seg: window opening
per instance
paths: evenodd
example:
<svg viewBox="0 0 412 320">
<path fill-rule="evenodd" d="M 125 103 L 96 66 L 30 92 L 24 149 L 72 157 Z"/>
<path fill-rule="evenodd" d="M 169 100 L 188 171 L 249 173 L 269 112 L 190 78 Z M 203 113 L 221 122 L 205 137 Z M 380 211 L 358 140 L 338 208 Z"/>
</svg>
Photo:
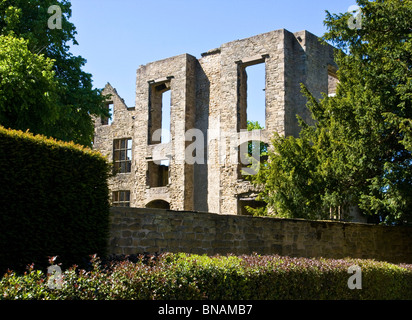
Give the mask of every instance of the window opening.
<svg viewBox="0 0 412 320">
<path fill-rule="evenodd" d="M 254 214 L 249 211 L 249 208 L 254 209 L 262 209 L 262 212 L 267 205 L 265 202 L 255 200 L 255 198 L 250 198 L 248 199 L 239 199 L 239 203 L 238 208 L 239 212 L 237 213 L 240 215 L 252 215 Z"/>
<path fill-rule="evenodd" d="M 264 163 L 268 160 L 268 144 L 261 141 L 255 140 L 250 140 L 239 145 L 238 150 L 239 150 L 238 175 L 238 179 L 243 179 L 247 176 L 257 174 L 260 169 L 259 166 Z"/>
<path fill-rule="evenodd" d="M 150 161 L 148 162 L 147 179 L 147 186 L 152 187 L 150 188 L 162 187 L 167 186 L 169 183 L 169 164 L 170 164 L 169 160 L 163 160 L 159 163 L 160 162 Z"/>
<path fill-rule="evenodd" d="M 106 104 L 106 108 L 109 110 L 110 116 L 108 117 L 102 117 L 101 120 L 101 124 L 104 125 L 111 125 L 111 124 L 113 121 L 113 114 L 114 106 L 113 102 L 110 102 Z"/>
<path fill-rule="evenodd" d="M 162 127 L 161 144 L 165 144 L 170 142 L 170 132 L 171 124 L 170 120 L 171 110 L 171 90 L 166 90 L 162 95 L 162 119 L 161 123 Z"/>
<path fill-rule="evenodd" d="M 127 173 L 131 172 L 132 149 L 132 139 L 127 138 L 125 139 L 120 139 L 114 140 L 113 160 L 114 162 L 114 173 Z"/>
<path fill-rule="evenodd" d="M 263 55 L 259 60 L 257 57 L 248 59 L 244 61 L 238 61 L 238 129 L 241 130 L 247 129 L 247 122 L 249 121 L 258 122 L 263 129 L 266 125 L 266 65 Z"/>
<path fill-rule="evenodd" d="M 266 99 L 265 95 L 266 79 L 266 70 L 265 63 L 261 63 L 253 65 L 246 67 L 247 83 L 247 108 L 246 106 L 247 121 L 258 122 L 263 129 L 266 124 Z"/>
<path fill-rule="evenodd" d="M 113 191 L 112 194 L 112 206 L 115 207 L 130 207 L 130 191 L 127 191 L 124 190 L 120 191 Z"/>
<path fill-rule="evenodd" d="M 148 143 L 151 144 L 168 143 L 170 140 L 170 123 L 171 101 L 170 79 L 159 83 L 157 82 L 150 82 L 149 87 L 149 106 Z M 158 130 L 162 131 L 160 135 Z"/>
</svg>

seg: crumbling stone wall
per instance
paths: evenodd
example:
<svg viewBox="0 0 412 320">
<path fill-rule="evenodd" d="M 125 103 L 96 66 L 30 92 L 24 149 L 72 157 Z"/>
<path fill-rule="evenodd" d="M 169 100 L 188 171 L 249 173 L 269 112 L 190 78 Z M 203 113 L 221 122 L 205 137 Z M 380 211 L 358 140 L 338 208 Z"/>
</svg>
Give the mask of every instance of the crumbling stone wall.
<svg viewBox="0 0 412 320">
<path fill-rule="evenodd" d="M 127 208 L 112 208 L 109 250 L 110 254 L 125 254 L 173 252 L 181 252 L 212 255 L 229 253 L 238 254 L 277 254 L 286 256 L 305 257 L 343 258 L 347 257 L 380 260 L 395 263 L 412 263 L 412 227 L 398 227 L 339 222 L 299 220 L 212 214 L 213 213 L 181 212 L 157 209 Z"/>
<path fill-rule="evenodd" d="M 128 108 L 122 98 L 118 94 L 115 88 L 114 88 L 108 83 L 103 90 L 103 94 L 110 94 L 111 98 L 108 103 L 113 103 L 114 109 L 113 108 L 112 123 L 109 125 L 103 125 L 101 119 L 95 119 L 95 133 L 93 145 L 93 148 L 100 151 L 104 155 L 108 157 L 109 161 L 113 161 L 113 143 L 114 139 L 129 138 L 133 137 L 135 130 L 135 125 L 134 118 L 136 115 L 134 108 Z M 132 181 L 135 180 L 137 169 L 136 163 L 132 161 L 132 169 L 130 173 L 126 173 L 118 174 L 109 180 L 109 189 L 113 191 L 120 190 L 132 190 Z"/>
<path fill-rule="evenodd" d="M 144 207 L 151 201 L 160 199 L 170 203 L 171 208 L 177 210 L 183 210 L 187 208 L 194 211 L 193 190 L 193 166 L 186 164 L 183 157 L 186 144 L 184 137 L 187 130 L 194 128 L 195 102 L 195 80 L 196 58 L 187 54 L 177 56 L 151 63 L 140 67 L 137 71 L 136 94 L 136 117 L 135 121 L 138 125 L 138 129 L 134 133 L 134 154 L 137 171 L 137 179 L 132 182 L 135 199 L 133 206 Z M 149 120 L 150 104 L 149 89 L 153 86 L 167 81 L 171 91 L 171 103 L 170 126 L 171 141 L 167 145 L 149 144 Z M 148 161 L 157 161 L 170 159 L 170 184 L 160 190 L 147 187 L 147 173 Z"/>
<path fill-rule="evenodd" d="M 198 59 L 191 55 L 185 54 L 149 63 L 138 67 L 136 77 L 136 99 L 134 108 L 128 108 L 109 83 L 103 93 L 113 93 L 114 115 L 112 124 L 103 126 L 97 118 L 94 147 L 113 160 L 113 138 L 132 138 L 132 172 L 116 174 L 110 181 L 111 190 L 130 190 L 130 207 L 147 207 L 159 202 L 166 203 L 174 210 L 187 210 L 206 211 L 221 214 L 242 214 L 242 198 L 253 198 L 257 192 L 240 174 L 243 164 L 238 162 L 239 145 L 251 139 L 240 132 L 246 128 L 246 113 L 248 108 L 246 99 L 247 67 L 256 64 L 265 64 L 266 121 L 260 139 L 269 144 L 274 131 L 284 135 L 298 135 L 299 129 L 296 114 L 310 121 L 305 98 L 301 93 L 300 83 L 304 83 L 315 96 L 320 98 L 322 92 L 329 94 L 334 87 L 330 71 L 336 69 L 333 59 L 333 48 L 328 45 L 322 45 L 317 37 L 306 31 L 294 33 L 282 29 L 226 43 L 205 53 Z M 166 89 L 171 91 L 170 133 L 171 143 L 158 144 L 152 135 L 160 126 L 161 95 Z M 168 185 L 150 186 L 153 162 L 169 160 Z M 188 163 L 185 149 L 198 139 L 203 140 L 204 147 L 195 150 L 196 156 L 201 155 L 202 161 Z M 203 135 L 194 134 L 184 135 L 192 129 L 198 129 Z"/>
</svg>

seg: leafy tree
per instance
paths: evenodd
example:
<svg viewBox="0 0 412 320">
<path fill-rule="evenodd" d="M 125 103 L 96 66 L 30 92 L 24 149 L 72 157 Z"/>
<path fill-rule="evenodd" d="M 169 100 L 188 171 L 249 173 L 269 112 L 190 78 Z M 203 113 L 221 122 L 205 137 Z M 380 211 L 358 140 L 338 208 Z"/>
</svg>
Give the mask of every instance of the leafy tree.
<svg viewBox="0 0 412 320">
<path fill-rule="evenodd" d="M 412 88 L 411 75 L 412 53 L 411 40 L 412 0 L 358 0 L 362 15 L 361 28 L 350 28 L 348 22 L 352 14 L 331 14 L 327 12 L 325 23 L 328 29 L 322 40 L 331 42 L 337 49 L 335 59 L 339 67 L 338 76 L 340 81 L 335 97 L 325 97 L 318 102 L 304 86 L 302 90 L 308 99 L 308 105 L 316 125 L 309 125 L 300 120 L 302 130 L 299 138 L 275 136 L 268 163 L 254 179 L 254 183 L 265 186 L 260 197 L 265 200 L 273 213 L 282 216 L 322 219 L 328 217 L 330 210 L 339 210 L 346 213 L 352 208 L 358 208 L 375 222 L 392 223 L 412 222 L 412 142 L 412 113 L 411 98 Z"/>
<path fill-rule="evenodd" d="M 58 84 L 54 76 L 53 65 L 53 61 L 47 58 L 31 53 L 27 47 L 28 41 L 21 38 L 16 38 L 9 36 L 0 36 L 0 122 L 3 126 L 24 129 L 30 128 L 33 132 L 49 132 L 58 117 L 58 110 L 55 103 L 56 97 L 56 89 Z"/>
<path fill-rule="evenodd" d="M 82 70 L 86 60 L 80 56 L 74 56 L 70 51 L 69 43 L 78 44 L 75 38 L 76 31 L 75 27 L 69 20 L 71 13 L 71 3 L 67 0 L 56 1 L 50 0 L 0 0 L 0 34 L 25 39 L 28 50 L 34 55 L 43 56 L 53 62 L 54 77 L 57 83 L 50 98 L 54 106 L 50 112 L 30 118 L 25 114 L 29 108 L 31 114 L 35 114 L 41 108 L 37 105 L 39 98 L 27 102 L 24 108 L 17 104 L 19 100 L 14 97 L 23 95 L 18 86 L 16 92 L 8 92 L 7 103 L 8 113 L 2 113 L 3 124 L 16 129 L 29 130 L 35 133 L 45 134 L 61 140 L 72 141 L 88 146 L 92 143 L 94 129 L 91 115 L 109 117 L 107 108 L 105 108 L 104 101 L 107 97 L 103 96 L 100 89 L 92 89 L 92 76 Z M 48 22 L 51 17 L 47 10 L 53 5 L 58 5 L 62 12 L 62 29 L 52 29 L 48 27 Z M 46 121 L 50 124 L 48 128 L 41 128 L 37 123 L 39 117 L 45 121 L 48 114 L 53 115 Z M 38 88 L 35 92 L 48 91 L 37 83 Z M 41 110 L 51 105 L 47 103 Z M 25 121 L 20 120 L 22 117 Z"/>
</svg>

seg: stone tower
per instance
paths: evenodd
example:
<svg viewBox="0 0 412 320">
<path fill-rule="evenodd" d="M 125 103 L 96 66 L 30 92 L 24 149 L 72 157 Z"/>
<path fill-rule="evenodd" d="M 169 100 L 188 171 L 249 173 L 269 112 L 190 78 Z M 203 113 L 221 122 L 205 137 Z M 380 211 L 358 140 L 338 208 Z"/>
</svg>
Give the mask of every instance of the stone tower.
<svg viewBox="0 0 412 320">
<path fill-rule="evenodd" d="M 246 132 L 247 120 L 247 67 L 257 64 L 265 64 L 265 129 L 259 132 L 259 140 L 269 145 L 273 133 L 298 136 L 299 130 L 296 114 L 310 122 L 310 115 L 306 107 L 306 98 L 301 94 L 300 83 L 304 83 L 315 97 L 321 98 L 323 94 L 333 94 L 336 86 L 336 67 L 333 57 L 333 47 L 321 44 L 318 37 L 306 31 L 293 33 L 283 29 L 228 43 L 202 54 L 200 60 L 188 53 L 140 66 L 137 70 L 135 107 L 129 108 L 111 85 L 107 83 L 104 94 L 113 94 L 107 106 L 112 108 L 112 122 L 105 119 L 95 119 L 95 134 L 94 147 L 113 161 L 115 173 L 109 181 L 113 206 L 151 207 L 178 210 L 204 211 L 222 214 L 245 214 L 244 205 L 257 205 L 254 200 L 256 193 L 241 173 L 245 165 L 240 160 L 241 146 L 258 138 Z M 164 97 L 169 92 L 170 98 L 170 141 L 164 141 L 160 130 L 164 125 L 162 118 L 166 107 Z"/>
</svg>

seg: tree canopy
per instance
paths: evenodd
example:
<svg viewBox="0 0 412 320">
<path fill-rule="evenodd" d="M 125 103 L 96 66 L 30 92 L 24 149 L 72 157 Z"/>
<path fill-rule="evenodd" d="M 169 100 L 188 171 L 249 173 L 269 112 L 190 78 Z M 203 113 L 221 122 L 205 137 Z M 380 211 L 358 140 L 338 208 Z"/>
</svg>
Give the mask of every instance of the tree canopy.
<svg viewBox="0 0 412 320">
<path fill-rule="evenodd" d="M 74 56 L 70 51 L 70 42 L 74 45 L 78 44 L 75 38 L 76 31 L 75 26 L 68 20 L 71 16 L 71 3 L 67 0 L 0 0 L 0 33 L 1 39 L 0 56 L 4 67 L 0 68 L 2 100 L 0 106 L 0 124 L 14 129 L 27 130 L 37 134 L 42 134 L 66 141 L 72 141 L 89 147 L 93 139 L 93 132 L 94 128 L 91 116 L 109 116 L 108 111 L 104 104 L 105 97 L 101 94 L 101 89 L 94 89 L 92 85 L 92 75 L 81 70 L 87 61 L 80 56 Z M 61 10 L 61 28 L 49 28 L 49 20 L 52 16 L 47 10 L 53 5 L 57 5 Z M 13 75 L 13 83 L 6 81 Z M 13 45 L 8 47 L 8 43 Z"/>
<path fill-rule="evenodd" d="M 43 56 L 36 55 L 31 53 L 28 48 L 28 41 L 21 38 L 15 38 L 11 36 L 0 36 L 0 123 L 6 127 L 20 128 L 24 129 L 29 128 L 35 132 L 49 132 L 51 128 L 57 119 L 58 115 L 57 105 L 55 103 L 58 83 L 53 70 L 53 61 Z"/>
<path fill-rule="evenodd" d="M 304 85 L 302 91 L 308 99 L 307 105 L 316 124 L 310 125 L 299 119 L 302 130 L 298 138 L 275 135 L 273 142 L 273 150 L 269 152 L 269 160 L 261 169 L 258 175 L 252 178 L 254 183 L 264 187 L 259 199 L 268 202 L 268 211 L 279 216 L 318 219 L 328 218 L 331 212 L 339 212 L 349 219 L 348 212 L 355 207 L 371 221 L 391 224 L 412 223 L 412 108 L 411 103 L 412 87 L 411 76 L 412 54 L 412 0 L 357 0 L 361 11 L 361 20 L 357 29 L 350 26 L 351 13 L 333 14 L 326 12 L 325 24 L 329 30 L 322 38 L 336 47 L 335 60 L 339 68 L 338 73 L 339 82 L 335 96 L 316 100 Z"/>
</svg>

